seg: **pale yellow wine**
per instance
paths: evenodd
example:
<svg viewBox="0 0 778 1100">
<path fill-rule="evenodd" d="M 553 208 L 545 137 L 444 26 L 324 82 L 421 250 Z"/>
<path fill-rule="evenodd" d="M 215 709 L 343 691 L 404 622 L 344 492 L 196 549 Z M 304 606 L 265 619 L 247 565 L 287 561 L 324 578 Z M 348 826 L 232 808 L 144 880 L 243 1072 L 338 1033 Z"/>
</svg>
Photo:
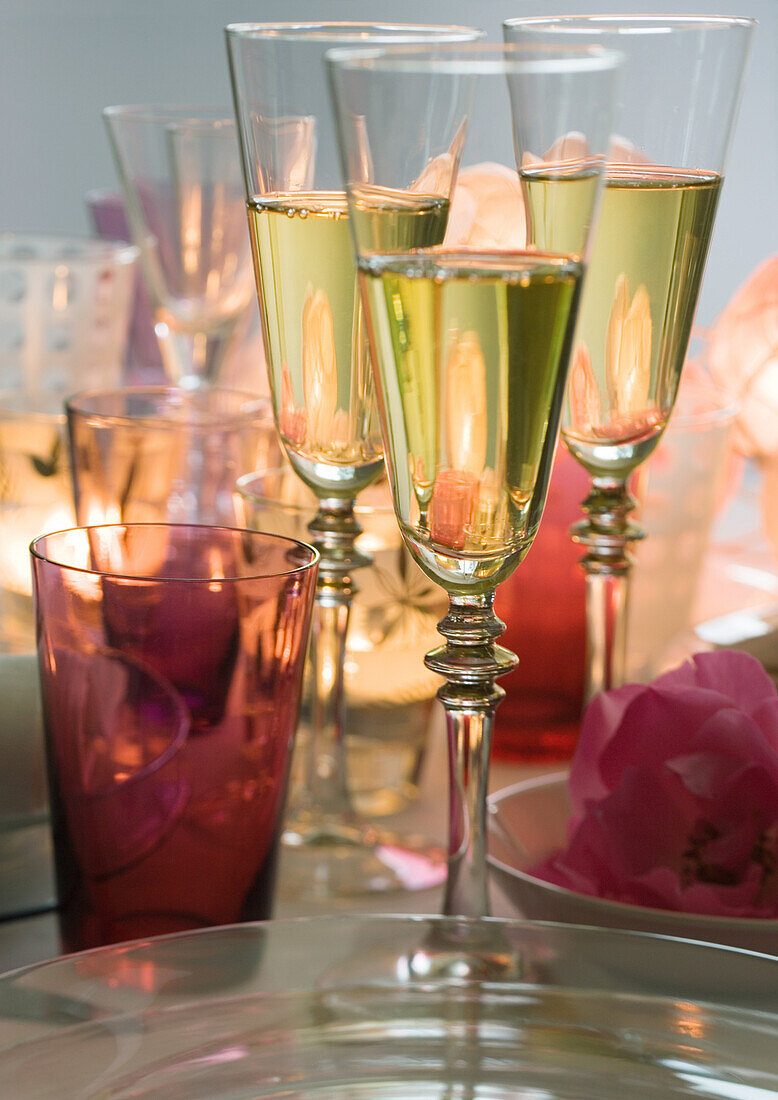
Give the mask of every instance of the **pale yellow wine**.
<svg viewBox="0 0 778 1100">
<path fill-rule="evenodd" d="M 378 256 L 361 260 L 360 269 L 379 380 L 379 402 L 385 426 L 396 511 L 411 550 L 423 568 L 450 591 L 485 591 L 500 582 L 524 556 L 537 529 L 544 502 L 557 431 L 581 271 L 580 262 L 565 256 L 527 252 L 488 255 L 434 249 L 406 257 Z"/>
<path fill-rule="evenodd" d="M 370 482 L 382 468 L 382 450 L 364 320 L 359 300 L 353 247 L 345 195 L 337 192 L 294 193 L 257 196 L 249 205 L 249 218 L 260 307 L 277 424 L 290 458 L 298 473 L 316 490 L 336 491 L 349 495 Z M 445 231 L 448 206 L 444 199 L 367 187 L 354 203 L 357 230 L 373 247 L 398 249 L 439 242 Z"/>
<path fill-rule="evenodd" d="M 642 165 L 613 165 L 608 168 L 601 209 L 581 298 L 563 426 L 563 437 L 573 453 L 595 474 L 624 476 L 645 459 L 657 443 L 672 410 L 691 331 L 722 179 L 716 174 Z M 561 249 L 581 247 L 570 235 L 580 219 L 581 204 L 591 200 L 581 182 L 532 170 L 523 174 L 532 236 L 539 247 Z"/>
</svg>

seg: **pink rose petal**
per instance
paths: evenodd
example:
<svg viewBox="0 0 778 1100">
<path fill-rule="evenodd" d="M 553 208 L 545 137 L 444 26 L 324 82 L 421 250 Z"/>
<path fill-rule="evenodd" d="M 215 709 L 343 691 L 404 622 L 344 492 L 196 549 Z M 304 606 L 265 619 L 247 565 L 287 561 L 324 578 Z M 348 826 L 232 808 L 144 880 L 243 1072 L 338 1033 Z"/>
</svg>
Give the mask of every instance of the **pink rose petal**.
<svg viewBox="0 0 778 1100">
<path fill-rule="evenodd" d="M 569 780 L 571 808 L 567 846 L 535 868 L 533 874 L 569 889 L 623 902 L 712 915 L 778 918 L 778 693 L 758 661 L 746 654 L 720 651 L 701 655 L 647 685 L 631 685 L 597 696 L 586 712 Z"/>
</svg>

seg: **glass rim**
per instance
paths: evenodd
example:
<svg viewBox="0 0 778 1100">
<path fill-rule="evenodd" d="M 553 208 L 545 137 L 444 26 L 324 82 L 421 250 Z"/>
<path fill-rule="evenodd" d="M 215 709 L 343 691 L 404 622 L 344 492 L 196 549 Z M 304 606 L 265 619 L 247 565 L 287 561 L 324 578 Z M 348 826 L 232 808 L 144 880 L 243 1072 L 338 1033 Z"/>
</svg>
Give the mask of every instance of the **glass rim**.
<svg viewBox="0 0 778 1100">
<path fill-rule="evenodd" d="M 278 474 L 289 475 L 298 484 L 305 485 L 296 475 L 290 464 L 286 466 L 275 466 L 260 472 L 255 471 L 244 474 L 236 479 L 235 488 L 239 495 L 249 503 L 276 512 L 282 512 L 299 517 L 304 516 L 317 509 L 317 495 L 307 486 L 312 495 L 312 499 L 309 503 L 291 502 L 285 501 L 276 496 L 271 496 L 249 491 L 250 483 Z M 354 511 L 356 515 L 371 516 L 394 516 L 394 508 L 390 497 L 384 504 L 371 504 L 361 501 L 359 493 L 354 502 Z M 380 479 L 372 485 L 382 483 Z"/>
<path fill-rule="evenodd" d="M 616 70 L 624 57 L 618 51 L 596 44 L 552 45 L 542 43 L 498 43 L 476 42 L 468 44 L 453 43 L 340 47 L 328 50 L 325 56 L 330 67 L 343 71 L 363 71 L 421 73 L 446 73 L 468 75 L 504 75 L 508 74 L 609 72 Z"/>
<path fill-rule="evenodd" d="M 308 571 L 319 564 L 320 552 L 310 544 L 290 536 L 225 525 L 163 523 L 108 523 L 68 527 L 36 536 L 29 545 L 30 555 L 41 563 L 82 575 L 118 580 L 179 584 L 212 585 L 218 578 L 218 583 L 234 585 L 253 580 L 265 580 L 290 576 Z M 250 571 L 244 574 L 215 577 L 197 576 L 174 576 L 112 570 L 103 570 L 70 563 L 42 550 L 47 540 L 99 531 L 114 532 L 144 529 L 161 529 L 169 531 L 201 532 L 206 541 L 216 533 L 225 533 L 239 536 L 245 542 L 247 535 L 252 540 L 286 544 L 309 552 L 309 560 L 286 569 L 276 569 L 260 571 Z"/>
<path fill-rule="evenodd" d="M 408 42 L 423 38 L 438 36 L 443 40 L 454 42 L 469 42 L 486 36 L 482 29 L 455 24 L 446 25 L 351 21 L 325 21 L 299 21 L 243 22 L 227 24 L 224 29 L 229 38 L 252 40 L 273 40 L 281 42 L 299 41 L 302 37 L 309 41 L 336 42 L 352 38 L 356 41 L 383 42 L 398 42 L 406 34 Z"/>
<path fill-rule="evenodd" d="M 71 971 L 87 958 L 124 957 L 128 950 L 151 953 L 159 946 L 179 942 L 195 942 L 201 938 L 217 941 L 236 935 L 262 941 L 300 933 L 300 941 L 308 945 L 314 942 L 326 942 L 327 928 L 343 929 L 345 920 L 351 928 L 353 937 L 357 941 L 359 931 L 375 930 L 384 946 L 390 930 L 413 932 L 413 944 L 420 942 L 417 929 L 476 928 L 487 926 L 504 930 L 511 937 L 541 940 L 573 940 L 585 943 L 628 944 L 635 947 L 657 943 L 677 955 L 690 949 L 701 957 L 720 959 L 745 960 L 762 968 L 767 964 L 778 974 L 778 958 L 760 951 L 718 942 L 696 940 L 624 926 L 614 927 L 519 917 L 496 917 L 450 916 L 408 913 L 331 912 L 314 915 L 276 917 L 272 919 L 194 928 L 100 946 L 27 964 L 0 974 L 0 989 L 39 973 L 47 974 L 59 971 Z M 504 794 L 511 793 L 517 782 L 488 796 L 491 803 Z M 511 987 L 526 990 L 526 982 L 507 979 Z M 553 778 L 553 773 L 538 778 L 537 782 Z M 754 918 L 755 924 L 764 925 L 764 918 Z M 310 934 L 312 930 L 319 932 L 318 937 Z M 737 918 L 745 923 L 751 918 Z M 390 988 L 382 979 L 382 987 Z M 733 1005 L 731 1000 L 720 1003 Z M 753 1013 L 761 1010 L 748 1008 Z"/>
<path fill-rule="evenodd" d="M 616 35 L 643 35 L 664 34 L 670 31 L 722 30 L 736 27 L 751 28 L 756 25 L 756 20 L 746 16 L 702 15 L 663 15 L 628 13 L 613 13 L 598 15 L 574 15 L 513 17 L 503 21 L 503 28 L 517 28 L 586 35 L 609 33 Z"/>
<path fill-rule="evenodd" d="M 151 103 L 149 104 L 124 104 L 110 105 L 103 108 L 102 115 L 107 120 L 123 120 L 158 123 L 177 123 L 207 129 L 235 128 L 234 115 L 227 107 L 221 106 L 194 104 Z"/>
<path fill-rule="evenodd" d="M 51 233 L 28 233 L 3 230 L 0 234 L 0 264 L 23 264 L 52 266 L 58 264 L 73 266 L 96 261 L 111 262 L 125 266 L 136 262 L 141 252 L 137 246 L 124 240 Z M 38 254 L 4 255 L 5 246 L 14 246 L 25 248 L 56 246 L 65 249 L 70 247 L 80 250 L 73 255 L 50 256 Z"/>
<path fill-rule="evenodd" d="M 78 392 L 67 397 L 64 402 L 64 409 L 67 416 L 76 415 L 85 419 L 97 420 L 106 426 L 136 426 L 150 425 L 160 430 L 178 430 L 183 427 L 205 430 L 212 430 L 260 420 L 273 426 L 272 403 L 268 397 L 228 388 L 211 387 L 201 390 L 191 390 L 164 384 L 161 385 L 118 387 L 104 389 L 94 388 Z M 174 420 L 166 419 L 163 411 L 134 416 L 127 412 L 111 413 L 88 408 L 88 402 L 101 399 L 157 397 L 174 395 L 185 400 L 197 396 L 234 397 L 243 401 L 244 405 L 236 409 L 215 412 L 211 419 L 203 420 L 184 418 Z"/>
</svg>

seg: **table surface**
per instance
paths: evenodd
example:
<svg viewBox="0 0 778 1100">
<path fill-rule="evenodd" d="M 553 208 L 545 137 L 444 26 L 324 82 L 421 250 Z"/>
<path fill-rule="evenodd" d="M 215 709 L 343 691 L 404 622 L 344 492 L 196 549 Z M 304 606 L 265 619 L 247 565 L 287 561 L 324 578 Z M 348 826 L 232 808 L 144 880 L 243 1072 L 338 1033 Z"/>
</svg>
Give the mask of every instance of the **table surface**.
<svg viewBox="0 0 778 1100">
<path fill-rule="evenodd" d="M 778 679 L 778 562 L 761 534 L 761 523 L 755 507 L 755 485 L 753 474 L 743 485 L 724 516 L 719 521 L 714 543 L 704 563 L 693 620 L 706 625 L 701 635 L 706 644 L 733 645 L 752 651 Z M 441 845 L 445 842 L 447 803 L 447 762 L 442 716 L 431 731 L 418 798 L 396 817 L 380 819 L 377 823 L 400 834 L 420 834 Z M 283 899 L 283 860 L 281 856 L 275 917 L 321 915 L 327 912 L 434 914 L 440 912 L 442 888 L 364 895 L 326 904 L 319 902 L 304 905 Z M 51 911 L 21 918 L 0 920 L 0 972 L 50 959 L 60 953 L 56 914 Z M 561 768 L 558 763 L 539 767 L 494 760 L 491 765 L 489 787 L 492 792 L 530 776 Z M 519 916 L 512 904 L 493 886 L 492 911 L 495 916 Z M 690 652 L 701 639 L 690 637 Z"/>
<path fill-rule="evenodd" d="M 433 725 L 418 796 L 404 811 L 392 817 L 377 819 L 377 824 L 400 834 L 422 835 L 441 845 L 445 841 L 447 805 L 445 743 L 443 724 L 441 720 Z M 442 888 L 363 895 L 325 904 L 320 901 L 303 904 L 283 899 L 283 853 L 278 875 L 277 896 L 274 915 L 278 918 L 319 915 L 331 912 L 353 913 L 432 914 L 441 912 Z M 49 911 L 28 916 L 0 921 L 0 973 L 55 957 L 60 953 L 56 913 Z M 498 790 L 518 780 L 552 768 L 525 766 L 494 760 L 490 770 L 490 790 Z M 515 909 L 499 891 L 492 889 L 493 915 L 508 917 L 518 915 Z"/>
</svg>

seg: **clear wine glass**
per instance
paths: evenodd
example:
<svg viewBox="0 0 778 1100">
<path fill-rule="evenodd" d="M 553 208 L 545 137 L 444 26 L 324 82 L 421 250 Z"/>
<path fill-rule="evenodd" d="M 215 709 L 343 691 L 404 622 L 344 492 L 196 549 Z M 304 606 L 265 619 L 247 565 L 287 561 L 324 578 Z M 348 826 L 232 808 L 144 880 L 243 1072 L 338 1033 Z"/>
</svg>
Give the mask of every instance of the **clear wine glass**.
<svg viewBox="0 0 778 1100">
<path fill-rule="evenodd" d="M 582 505 L 586 517 L 572 528 L 572 538 L 585 548 L 587 636 L 587 697 L 622 684 L 625 673 L 628 581 L 631 564 L 630 544 L 643 537 L 643 530 L 629 518 L 635 504 L 629 490 L 629 477 L 656 447 L 672 412 L 689 340 L 714 222 L 753 26 L 752 20 L 722 17 L 576 16 L 510 19 L 504 25 L 506 41 L 539 44 L 596 43 L 619 50 L 625 57 L 603 199 L 578 319 L 562 427 L 564 443 L 592 477 L 591 491 Z M 538 247 L 566 250 L 576 246 L 576 228 L 569 218 L 579 200 L 574 183 L 551 180 L 542 161 L 524 173 L 529 229 Z"/>
<path fill-rule="evenodd" d="M 166 373 L 174 384 L 191 389 L 214 382 L 254 295 L 250 242 L 246 236 L 242 181 L 235 123 L 228 111 L 192 106 L 132 106 L 106 107 L 104 118 L 122 189 L 131 235 L 140 252 L 145 283 L 153 304 L 155 328 Z"/>
<path fill-rule="evenodd" d="M 426 656 L 426 665 L 446 679 L 438 694 L 445 708 L 450 759 L 450 831 L 444 914 L 477 918 L 489 913 L 485 856 L 485 795 L 494 710 L 503 693 L 494 680 L 517 663 L 514 655 L 494 642 L 505 628 L 493 611 L 494 588 L 524 559 L 540 522 L 555 448 L 585 252 L 610 133 L 610 106 L 618 59 L 612 52 L 592 49 L 476 45 L 332 51 L 328 54 L 349 202 L 395 512 L 410 552 L 424 571 L 447 591 L 451 606 L 438 627 L 446 643 Z M 578 229 L 579 247 L 566 253 L 516 247 L 524 225 L 519 172 L 522 165 L 552 147 L 559 150 L 548 171 L 577 183 L 581 202 L 569 215 Z M 469 209 L 453 190 L 459 170 L 474 166 L 513 181 L 513 200 L 493 241 L 464 247 L 446 242 L 464 236 Z M 448 235 L 441 244 L 386 243 L 387 194 L 416 215 L 446 218 Z M 465 936 L 483 935 L 489 939 L 488 927 L 476 921 Z"/>
<path fill-rule="evenodd" d="M 388 835 L 361 821 L 352 808 L 346 782 L 343 737 L 343 672 L 346 635 L 357 570 L 368 561 L 354 545 L 360 529 L 354 514 L 355 496 L 383 470 L 383 449 L 375 403 L 367 337 L 359 296 L 347 208 L 323 55 L 331 46 L 396 42 L 472 42 L 483 34 L 471 28 L 347 23 L 228 25 L 227 43 L 241 147 L 257 287 L 276 424 L 292 468 L 318 496 L 318 512 L 308 529 L 321 558 L 311 643 L 312 689 L 309 762 L 298 800 L 289 807 L 284 836 L 286 856 L 280 889 L 287 898 L 316 900 L 441 882 L 445 872 L 444 853 L 422 841 Z M 418 194 L 383 194 L 385 217 L 381 230 L 388 248 L 441 241 L 446 222 L 441 205 Z"/>
</svg>

